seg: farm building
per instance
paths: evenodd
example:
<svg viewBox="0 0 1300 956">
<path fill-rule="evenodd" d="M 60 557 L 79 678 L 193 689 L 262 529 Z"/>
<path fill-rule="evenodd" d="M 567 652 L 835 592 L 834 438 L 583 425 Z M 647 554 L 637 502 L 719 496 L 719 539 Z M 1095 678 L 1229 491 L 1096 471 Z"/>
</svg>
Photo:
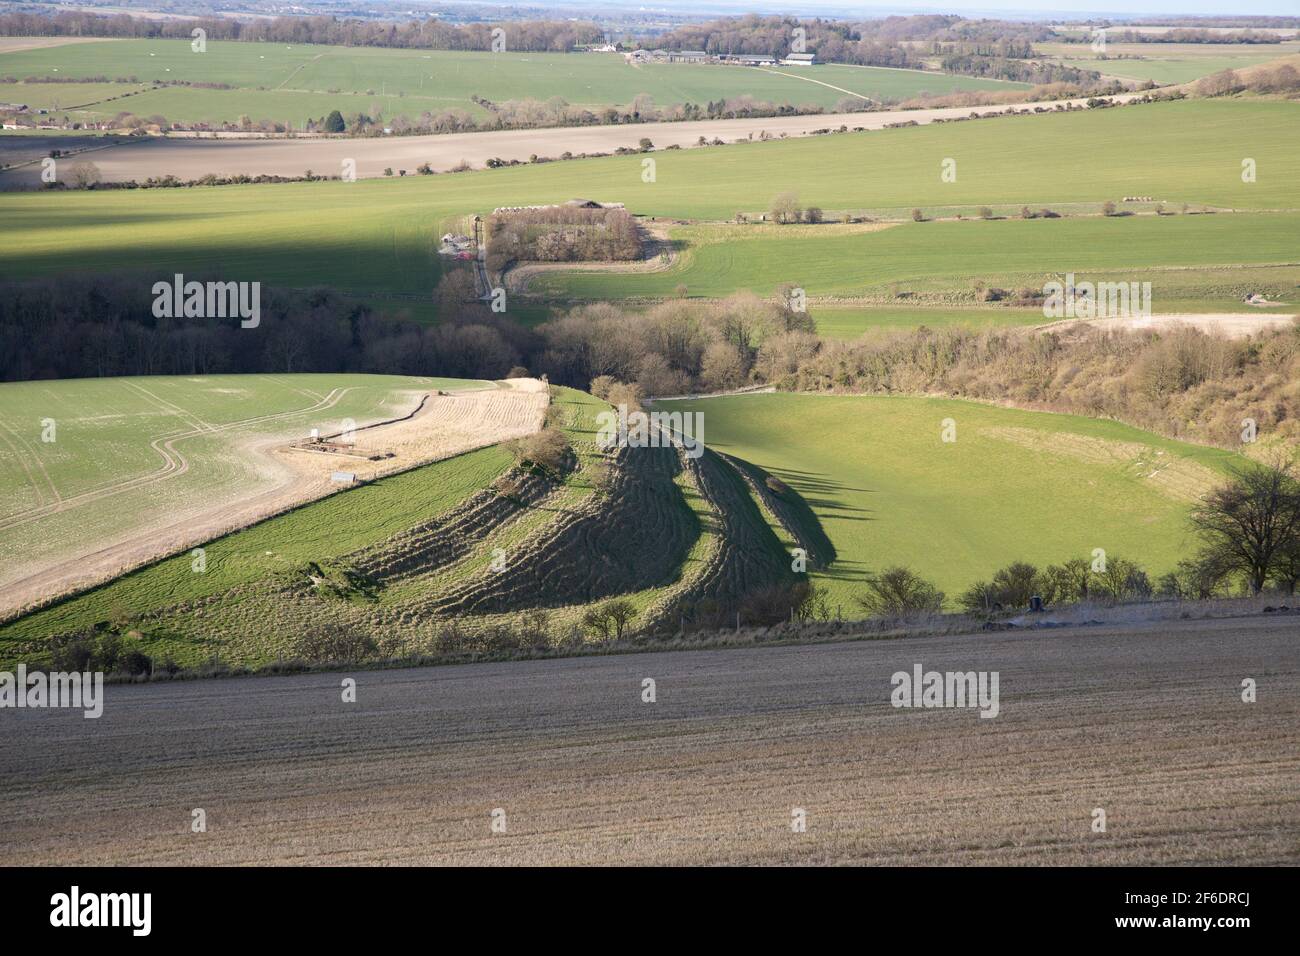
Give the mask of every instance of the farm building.
<svg viewBox="0 0 1300 956">
<path fill-rule="evenodd" d="M 719 57 L 721 62 L 746 66 L 775 66 L 778 62 L 776 57 L 764 54 L 724 54 Z"/>
<path fill-rule="evenodd" d="M 438 252 L 442 255 L 452 256 L 459 259 L 473 259 L 477 251 L 477 244 L 474 239 L 466 235 L 448 233 L 441 236 L 441 242 Z"/>
<path fill-rule="evenodd" d="M 575 198 L 560 204 L 545 204 L 521 206 L 498 207 L 492 211 L 496 214 L 536 209 L 544 209 L 566 207 L 588 209 L 625 209 L 625 204 L 621 202 L 601 202 L 589 199 Z"/>
<path fill-rule="evenodd" d="M 705 51 L 691 50 L 686 51 L 670 51 L 667 55 L 668 62 L 707 63 L 711 58 Z"/>
<path fill-rule="evenodd" d="M 791 53 L 781 60 L 782 65 L 797 66 L 810 66 L 816 64 L 815 54 L 811 53 Z"/>
</svg>

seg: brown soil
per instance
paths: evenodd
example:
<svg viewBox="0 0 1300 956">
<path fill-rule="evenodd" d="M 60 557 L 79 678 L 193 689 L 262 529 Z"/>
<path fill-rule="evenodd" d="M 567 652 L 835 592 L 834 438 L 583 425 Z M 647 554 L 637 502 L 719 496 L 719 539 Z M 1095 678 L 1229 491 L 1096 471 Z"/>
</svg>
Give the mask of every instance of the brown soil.
<svg viewBox="0 0 1300 956">
<path fill-rule="evenodd" d="M 1300 855 L 1300 620 L 1293 616 L 1255 617 L 901 639 L 825 645 L 661 653 L 357 673 L 358 703 L 341 703 L 341 673 L 109 687 L 99 721 L 68 710 L 29 709 L 0 711 L 0 765 L 10 768 L 0 818 L 7 858 L 29 864 L 794 864 L 1297 864 Z M 974 710 L 899 710 L 889 706 L 890 675 L 918 663 L 933 670 L 998 670 L 1001 716 L 982 720 Z M 1258 703 L 1242 703 L 1239 688 L 1245 676 L 1259 681 Z M 190 833 L 191 810 L 206 810 L 207 833 Z M 657 704 L 641 703 L 642 679 L 656 680 Z M 1092 833 L 1092 813 L 1099 806 L 1107 813 L 1107 832 Z M 807 810 L 807 833 L 791 832 L 791 812 Z M 506 833 L 490 832 L 492 809 L 506 811 Z"/>
</svg>

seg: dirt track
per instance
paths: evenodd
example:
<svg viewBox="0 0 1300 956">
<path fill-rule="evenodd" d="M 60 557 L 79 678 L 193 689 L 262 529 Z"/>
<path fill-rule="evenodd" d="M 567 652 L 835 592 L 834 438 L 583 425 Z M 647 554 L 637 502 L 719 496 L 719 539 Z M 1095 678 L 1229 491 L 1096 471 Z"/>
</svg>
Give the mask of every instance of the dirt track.
<svg viewBox="0 0 1300 956">
<path fill-rule="evenodd" d="M 32 863 L 1004 863 L 1299 863 L 1300 853 L 1300 616 L 1250 618 L 776 648 L 752 648 L 357 673 L 358 703 L 340 702 L 340 674 L 109 687 L 103 718 L 89 721 L 70 711 L 0 709 L 0 846 L 5 860 Z M 889 706 L 890 674 L 919 662 L 928 670 L 999 670 L 1001 715 L 983 720 L 972 710 L 906 710 Z M 1239 700 L 1243 677 L 1258 680 L 1258 703 Z M 193 808 L 206 810 L 208 833 L 189 832 Z M 641 703 L 641 681 L 656 679 L 658 703 Z M 807 833 L 790 831 L 793 807 L 807 810 Z M 507 833 L 490 833 L 490 813 L 505 810 Z M 1096 807 L 1107 810 L 1107 832 L 1090 829 Z"/>
<path fill-rule="evenodd" d="M 1048 103 L 727 120 L 548 129 L 355 139 L 290 139 L 258 140 L 156 139 L 123 145 L 96 153 L 92 159 L 106 181 L 143 180 L 151 176 L 173 175 L 188 181 L 208 174 L 301 176 L 308 167 L 320 174 L 338 173 L 345 158 L 356 160 L 356 175 L 361 178 L 381 177 L 386 167 L 413 171 L 426 161 L 437 171 L 447 171 L 463 160 L 481 169 L 489 158 L 526 161 L 533 154 L 556 157 L 567 151 L 574 153 L 611 152 L 620 147 L 635 147 L 639 139 L 648 136 L 659 150 L 671 145 L 693 146 L 701 136 L 729 141 L 762 134 L 797 136 L 818 129 L 839 127 L 879 129 L 890 123 L 913 121 L 924 125 L 938 118 L 966 117 L 974 110 L 982 114 L 1054 106 L 1055 101 Z M 39 186 L 39 164 L 0 173 L 0 189 Z M 1082 105 L 1084 100 L 1062 101 Z M 1130 95 L 1113 97 L 1119 102 Z"/>
</svg>

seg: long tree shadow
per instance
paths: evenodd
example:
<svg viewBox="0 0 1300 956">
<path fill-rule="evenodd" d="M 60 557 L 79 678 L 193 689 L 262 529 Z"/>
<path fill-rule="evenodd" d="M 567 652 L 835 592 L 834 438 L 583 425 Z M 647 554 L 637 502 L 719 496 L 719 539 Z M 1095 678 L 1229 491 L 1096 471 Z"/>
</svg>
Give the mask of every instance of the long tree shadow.
<svg viewBox="0 0 1300 956">
<path fill-rule="evenodd" d="M 838 559 L 837 549 L 822 524 L 819 512 L 833 512 L 837 520 L 873 520 L 863 509 L 851 506 L 838 499 L 824 496 L 844 490 L 842 486 L 818 474 L 785 469 L 774 474 L 751 462 L 728 455 L 727 459 L 746 477 L 781 523 L 807 552 L 812 566 L 820 570 L 829 569 Z M 806 491 L 814 491 L 823 496 L 808 496 Z M 863 512 L 858 517 L 852 512 Z"/>
<path fill-rule="evenodd" d="M 839 496 L 846 492 L 866 494 L 875 494 L 873 489 L 852 487 L 828 478 L 823 474 L 792 469 L 776 469 L 775 474 L 798 492 L 801 497 L 811 508 L 825 512 L 834 512 L 835 520 L 868 521 L 875 520 L 872 510 L 848 504 Z"/>
</svg>

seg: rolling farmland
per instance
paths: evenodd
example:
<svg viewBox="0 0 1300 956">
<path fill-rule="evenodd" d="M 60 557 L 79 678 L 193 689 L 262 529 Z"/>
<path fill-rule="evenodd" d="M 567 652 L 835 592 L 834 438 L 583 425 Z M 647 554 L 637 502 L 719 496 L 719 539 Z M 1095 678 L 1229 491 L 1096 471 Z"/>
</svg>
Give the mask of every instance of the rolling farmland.
<svg viewBox="0 0 1300 956">
<path fill-rule="evenodd" d="M 0 842 L 14 861 L 43 864 L 1276 865 L 1300 860 L 1300 252 L 1300 41 L 1266 45 L 1113 43 L 1103 58 L 1037 18 L 725 16 L 634 7 L 522 22 L 530 10 L 349 11 L 240 3 L 207 24 L 211 34 L 357 44 L 79 38 L 186 34 L 192 26 L 81 10 L 0 12 L 1 107 L 0 235 Z M 521 46 L 555 50 L 633 36 L 639 54 L 483 52 L 514 32 Z M 772 49 L 783 67 L 685 63 L 715 52 Z M 811 62 L 812 58 L 947 66 L 968 75 Z M 1056 930 L 1110 909 L 1074 893 Z M 1020 897 L 995 912 L 1004 931 L 1032 908 Z M 1185 83 L 1231 65 L 1243 75 Z"/>
<path fill-rule="evenodd" d="M 295 130 L 335 109 L 393 119 L 456 108 L 481 119 L 489 114 L 472 96 L 498 102 L 531 98 L 542 102 L 555 97 L 591 109 L 630 104 L 639 95 L 649 95 L 658 107 L 747 96 L 759 101 L 830 108 L 849 95 L 893 100 L 965 90 L 1024 89 L 1024 84 L 910 70 L 827 65 L 818 69 L 817 84 L 787 70 L 729 66 L 654 63 L 632 66 L 621 55 L 410 50 L 214 41 L 203 54 L 192 52 L 189 39 L 128 40 L 0 52 L 0 77 L 79 77 L 136 78 L 136 83 L 98 83 L 64 90 L 63 84 L 33 83 L 5 84 L 6 97 L 67 113 L 72 119 L 107 119 L 124 110 L 142 117 L 161 115 L 172 121 L 211 123 L 237 122 L 241 116 L 290 123 Z M 232 90 L 152 85 L 177 81 L 229 85 Z"/>
<path fill-rule="evenodd" d="M 580 195 L 625 202 L 637 214 L 726 221 L 739 211 L 762 212 L 773 196 L 787 189 L 827 211 L 905 215 L 916 204 L 953 208 L 1088 205 L 1133 194 L 1157 196 L 1175 209 L 1183 202 L 1242 210 L 1295 209 L 1300 137 L 1294 103 L 1189 101 L 1078 113 L 1012 117 L 976 122 L 661 153 L 655 183 L 642 182 L 640 156 L 617 157 L 391 181 L 309 183 L 133 193 L 0 194 L 7 229 L 0 236 L 0 256 L 20 274 L 47 275 L 66 270 L 140 272 L 146 262 L 163 274 L 217 267 L 235 277 L 294 287 L 325 283 L 352 291 L 428 292 L 438 279 L 434 237 L 465 212 L 489 212 L 498 205 L 560 202 Z M 1241 182 L 1242 144 L 1246 142 L 1261 172 L 1255 183 Z M 957 182 L 940 183 L 940 163 L 946 156 L 960 159 Z M 1223 261 L 1250 252 L 1235 247 L 1223 252 L 1199 251 L 1200 261 Z M 1146 221 L 1129 219 L 1107 225 L 1148 229 Z M 1150 161 L 1137 167 L 1126 158 L 1136 150 Z M 1015 147 L 1018 162 L 1008 165 L 1002 158 L 1005 149 Z M 997 223 L 975 228 L 1022 228 L 1021 224 Z M 1051 228 L 1059 223 L 1023 224 Z"/>
<path fill-rule="evenodd" d="M 1300 51 L 1300 41 L 1256 45 L 1235 43 L 1129 43 L 1108 41 L 1104 58 L 1093 51 L 1090 44 L 1048 43 L 1035 44 L 1036 51 L 1048 60 L 1129 80 L 1150 80 L 1160 84 L 1181 84 L 1227 69 L 1238 70 L 1260 65 Z"/>
<path fill-rule="evenodd" d="M 645 626 L 661 622 L 694 600 L 734 600 L 749 587 L 788 578 L 785 555 L 745 484 L 730 464 L 709 453 L 695 462 L 668 448 L 631 448 L 602 453 L 596 446 L 595 414 L 606 405 L 583 393 L 562 388 L 554 395 L 554 409 L 576 452 L 572 467 L 559 476 L 517 466 L 506 474 L 509 454 L 495 447 L 390 476 L 268 520 L 208 544 L 215 573 L 195 573 L 188 554 L 159 562 L 0 626 L 0 661 L 49 653 L 49 638 L 130 620 L 139 642 L 151 653 L 192 667 L 211 657 L 256 667 L 292 655 L 296 640 L 323 623 L 382 631 L 386 654 L 475 651 L 477 640 L 526 611 L 545 611 L 548 627 L 581 639 L 577 623 L 585 606 L 615 595 L 629 600 Z M 599 486 L 595 473 L 602 467 L 611 477 Z"/>
</svg>

